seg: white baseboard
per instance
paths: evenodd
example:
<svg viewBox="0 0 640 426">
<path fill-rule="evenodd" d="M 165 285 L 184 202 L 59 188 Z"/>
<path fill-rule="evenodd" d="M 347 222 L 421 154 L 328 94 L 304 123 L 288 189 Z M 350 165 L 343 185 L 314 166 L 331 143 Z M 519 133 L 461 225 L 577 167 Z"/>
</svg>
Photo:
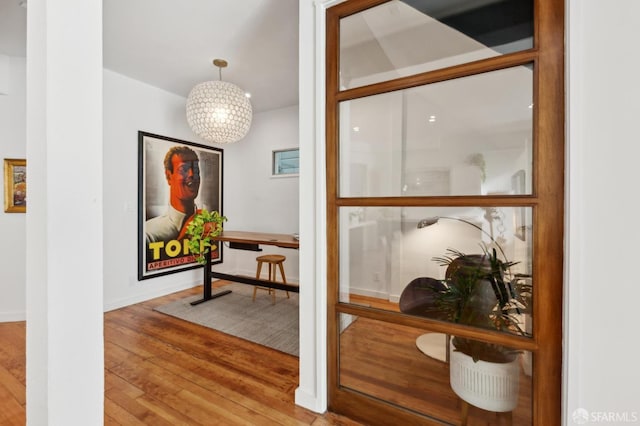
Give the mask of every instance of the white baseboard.
<svg viewBox="0 0 640 426">
<path fill-rule="evenodd" d="M 5 322 L 15 322 L 26 321 L 26 311 L 11 311 L 9 312 L 0 312 L 0 323 Z"/>
<path fill-rule="evenodd" d="M 362 288 L 358 288 L 350 287 L 349 289 L 349 293 L 352 294 L 363 296 L 371 297 L 380 299 L 384 299 L 386 300 L 388 296 L 388 293 L 381 291 L 373 290 Z"/>
<path fill-rule="evenodd" d="M 388 301 L 391 302 L 395 303 L 399 303 L 400 297 L 399 295 L 389 295 L 388 297 Z"/>
<path fill-rule="evenodd" d="M 353 294 L 387 300 L 390 302 L 399 303 L 400 296 L 396 295 L 392 295 L 382 291 L 373 290 L 361 288 L 354 288 L 353 287 L 349 288 L 349 293 Z"/>
<path fill-rule="evenodd" d="M 155 298 L 167 295 L 179 291 L 201 285 L 201 280 L 184 282 L 142 293 L 129 297 L 111 301 L 104 304 L 104 311 L 106 312 L 146 301 Z M 248 272 L 244 271 L 240 272 L 236 271 L 230 274 L 237 275 L 242 275 L 251 277 L 255 276 L 255 271 Z M 291 278 L 287 277 L 288 284 L 299 284 L 299 280 L 295 277 Z"/>
<path fill-rule="evenodd" d="M 197 282 L 192 281 L 190 282 L 184 282 L 142 293 L 131 297 L 115 300 L 104 304 L 104 312 L 106 312 L 146 301 L 155 298 L 167 295 L 179 291 L 194 287 L 201 284 L 201 281 Z"/>
<path fill-rule="evenodd" d="M 314 395 L 304 390 L 299 386 L 295 391 L 295 404 L 320 414 L 324 413 L 326 410 L 326 405 L 323 398 L 318 398 Z"/>
</svg>

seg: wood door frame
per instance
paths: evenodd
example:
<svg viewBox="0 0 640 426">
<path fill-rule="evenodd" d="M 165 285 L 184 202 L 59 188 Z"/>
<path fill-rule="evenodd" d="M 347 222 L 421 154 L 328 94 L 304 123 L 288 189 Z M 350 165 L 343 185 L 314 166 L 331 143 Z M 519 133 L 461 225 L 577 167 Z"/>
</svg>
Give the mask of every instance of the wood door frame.
<svg viewBox="0 0 640 426">
<path fill-rule="evenodd" d="M 534 45 L 532 49 L 370 85 L 342 91 L 338 90 L 338 67 L 339 19 L 383 3 L 388 0 L 350 0 L 327 9 L 326 22 L 326 80 L 327 246 L 327 309 L 329 409 L 359 418 L 365 413 L 380 421 L 417 421 L 416 415 L 375 401 L 371 398 L 338 386 L 338 315 L 345 313 L 417 327 L 490 341 L 532 351 L 535 356 L 533 391 L 533 423 L 540 426 L 551 419 L 561 420 L 563 280 L 564 190 L 564 0 L 534 0 Z M 426 319 L 392 315 L 364 307 L 340 303 L 338 299 L 338 211 L 340 207 L 361 205 L 365 202 L 370 206 L 496 206 L 530 206 L 533 212 L 534 254 L 533 274 L 536 278 L 534 289 L 534 337 L 530 339 L 476 330 L 454 324 L 444 324 Z M 338 102 L 378 93 L 382 93 L 496 69 L 529 63 L 534 62 L 534 127 L 532 194 L 524 196 L 506 196 L 438 197 L 428 201 L 420 197 L 339 198 L 338 190 Z"/>
</svg>

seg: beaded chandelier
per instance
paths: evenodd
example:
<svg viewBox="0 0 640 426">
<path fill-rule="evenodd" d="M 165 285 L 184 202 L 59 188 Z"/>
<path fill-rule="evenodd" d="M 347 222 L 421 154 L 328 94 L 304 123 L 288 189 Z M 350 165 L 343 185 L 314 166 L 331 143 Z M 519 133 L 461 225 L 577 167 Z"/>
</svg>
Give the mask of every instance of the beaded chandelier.
<svg viewBox="0 0 640 426">
<path fill-rule="evenodd" d="M 243 138 L 249 130 L 252 119 L 252 106 L 246 94 L 238 86 L 221 80 L 221 69 L 227 66 L 227 61 L 220 59 L 214 59 L 213 64 L 219 68 L 220 80 L 203 82 L 195 86 L 188 95 L 186 106 L 187 120 L 191 128 L 197 135 L 210 142 L 222 144 L 233 143 Z"/>
</svg>

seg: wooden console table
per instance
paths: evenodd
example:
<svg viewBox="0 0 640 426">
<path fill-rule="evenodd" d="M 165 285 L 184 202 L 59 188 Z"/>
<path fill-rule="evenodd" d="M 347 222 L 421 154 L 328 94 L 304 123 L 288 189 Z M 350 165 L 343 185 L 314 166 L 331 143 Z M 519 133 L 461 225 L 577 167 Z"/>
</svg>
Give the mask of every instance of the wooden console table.
<svg viewBox="0 0 640 426">
<path fill-rule="evenodd" d="M 224 231 L 214 239 L 221 242 L 237 243 L 236 247 L 230 247 L 248 250 L 259 250 L 259 245 L 271 245 L 286 248 L 295 249 L 299 249 L 299 241 L 293 235 L 239 231 Z M 229 294 L 232 290 L 225 290 L 215 294 L 211 292 L 212 282 L 212 278 L 217 278 L 251 285 L 255 285 L 294 292 L 299 292 L 299 287 L 267 280 L 261 280 L 244 276 L 234 275 L 211 271 L 210 252 L 205 267 L 205 277 L 203 285 L 203 298 L 192 302 L 191 305 L 196 305 L 215 298 Z"/>
</svg>

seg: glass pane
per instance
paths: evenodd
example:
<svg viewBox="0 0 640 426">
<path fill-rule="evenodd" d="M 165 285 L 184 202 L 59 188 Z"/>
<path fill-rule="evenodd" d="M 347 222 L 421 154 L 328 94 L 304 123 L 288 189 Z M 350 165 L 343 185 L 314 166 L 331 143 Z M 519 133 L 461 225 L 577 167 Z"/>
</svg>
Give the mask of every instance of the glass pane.
<svg viewBox="0 0 640 426">
<path fill-rule="evenodd" d="M 401 77 L 528 49 L 533 47 L 533 0 L 404 0 L 389 2 L 344 18 L 340 22 L 340 89 L 347 89 L 394 79 Z"/>
<path fill-rule="evenodd" d="M 532 134 L 532 71 L 526 65 L 439 83 L 344 102 L 340 103 L 339 188 L 341 197 L 477 195 L 500 194 L 531 194 Z M 513 177 L 522 170 L 515 182 Z"/>
<path fill-rule="evenodd" d="M 456 348 L 457 338 L 450 339 L 447 335 L 346 314 L 340 314 L 341 330 L 339 340 L 339 381 L 342 386 L 450 424 L 462 424 L 464 405 L 468 405 L 468 425 L 503 424 L 532 425 L 532 353 L 525 351 L 518 352 L 510 348 L 500 347 L 501 352 L 508 355 L 502 363 L 479 360 L 474 363 L 473 358 Z M 479 347 L 487 343 L 475 341 L 471 345 L 467 340 L 467 346 Z"/>
<path fill-rule="evenodd" d="M 272 156 L 272 175 L 286 175 L 299 174 L 299 149 L 295 148 L 296 149 L 280 150 L 274 150 Z"/>
<path fill-rule="evenodd" d="M 531 316 L 532 308 L 532 209 L 528 207 L 457 208 L 343 207 L 340 211 L 340 280 L 339 301 L 424 317 L 531 337 L 533 320 Z"/>
</svg>

